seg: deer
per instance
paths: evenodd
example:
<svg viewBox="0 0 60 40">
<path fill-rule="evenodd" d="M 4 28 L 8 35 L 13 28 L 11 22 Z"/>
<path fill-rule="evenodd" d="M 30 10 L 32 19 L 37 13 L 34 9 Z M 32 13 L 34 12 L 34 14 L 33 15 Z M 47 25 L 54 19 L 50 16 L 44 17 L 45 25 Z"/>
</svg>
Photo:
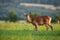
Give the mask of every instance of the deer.
<svg viewBox="0 0 60 40">
<path fill-rule="evenodd" d="M 31 19 L 30 13 L 24 13 L 24 14 L 29 22 L 33 24 L 35 28 L 36 32 L 38 28 L 39 23 L 41 25 L 45 24 L 46 29 L 48 32 L 48 28 L 50 27 L 52 31 L 53 29 L 53 25 L 52 27 L 51 22 L 52 18 L 49 16 L 39 16 L 32 18 Z"/>
</svg>

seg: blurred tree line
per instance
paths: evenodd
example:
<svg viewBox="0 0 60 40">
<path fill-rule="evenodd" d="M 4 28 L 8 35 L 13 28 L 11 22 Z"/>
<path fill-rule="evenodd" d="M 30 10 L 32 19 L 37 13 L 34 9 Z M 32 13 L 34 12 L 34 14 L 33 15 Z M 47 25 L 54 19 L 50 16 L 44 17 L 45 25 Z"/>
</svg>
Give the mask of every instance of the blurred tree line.
<svg viewBox="0 0 60 40">
<path fill-rule="evenodd" d="M 8 15 L 9 16 L 3 15 L 4 16 L 0 15 L 0 20 L 10 21 L 11 22 L 15 22 L 21 20 L 28 20 L 24 18 L 26 17 L 22 17 L 22 18 L 18 16 L 16 12 L 14 11 L 10 11 Z M 59 20 L 60 22 L 60 14 L 55 14 L 55 15 L 52 19 L 53 24 L 54 23 L 58 21 Z M 32 18 L 39 16 L 41 16 L 41 14 L 39 12 L 35 13 L 33 12 L 31 12 L 29 13 Z"/>
</svg>

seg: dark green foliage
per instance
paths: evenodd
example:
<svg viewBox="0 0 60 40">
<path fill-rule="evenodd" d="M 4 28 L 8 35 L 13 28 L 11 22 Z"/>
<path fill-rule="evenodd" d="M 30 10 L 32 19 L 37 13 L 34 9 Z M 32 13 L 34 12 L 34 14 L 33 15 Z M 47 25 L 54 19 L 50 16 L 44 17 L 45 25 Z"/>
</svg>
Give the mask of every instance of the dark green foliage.
<svg viewBox="0 0 60 40">
<path fill-rule="evenodd" d="M 52 22 L 58 22 L 56 21 L 60 20 L 60 14 L 54 14 L 56 15 L 52 18 Z"/>
<path fill-rule="evenodd" d="M 56 14 L 56 19 L 59 20 L 60 20 L 60 14 Z"/>
<path fill-rule="evenodd" d="M 18 20 L 18 16 L 17 16 L 16 12 L 12 11 L 9 13 L 8 20 L 12 22 L 16 22 Z"/>
</svg>

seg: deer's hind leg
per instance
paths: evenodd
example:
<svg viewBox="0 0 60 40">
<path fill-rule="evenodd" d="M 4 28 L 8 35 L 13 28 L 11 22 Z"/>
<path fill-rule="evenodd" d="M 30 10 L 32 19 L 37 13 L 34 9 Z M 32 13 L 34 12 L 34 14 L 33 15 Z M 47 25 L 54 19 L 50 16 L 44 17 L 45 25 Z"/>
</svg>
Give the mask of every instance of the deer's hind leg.
<svg viewBox="0 0 60 40">
<path fill-rule="evenodd" d="M 52 32 L 53 30 L 53 26 L 51 25 L 48 26 L 51 28 Z"/>
</svg>

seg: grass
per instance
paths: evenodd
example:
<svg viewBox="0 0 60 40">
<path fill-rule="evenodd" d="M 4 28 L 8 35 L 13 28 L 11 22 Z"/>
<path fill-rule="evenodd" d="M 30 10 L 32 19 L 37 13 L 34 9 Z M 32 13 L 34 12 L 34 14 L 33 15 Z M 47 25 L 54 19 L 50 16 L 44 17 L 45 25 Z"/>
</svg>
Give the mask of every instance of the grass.
<svg viewBox="0 0 60 40">
<path fill-rule="evenodd" d="M 16 22 L 17 23 L 9 22 L 0 22 L 0 40 L 60 40 L 60 24 L 52 24 L 54 29 L 55 30 L 51 31 L 50 27 L 48 31 L 46 31 L 45 25 L 41 26 L 38 27 L 38 31 L 36 31 L 34 30 L 34 26 L 32 24 L 28 23 L 24 23 Z"/>
</svg>

